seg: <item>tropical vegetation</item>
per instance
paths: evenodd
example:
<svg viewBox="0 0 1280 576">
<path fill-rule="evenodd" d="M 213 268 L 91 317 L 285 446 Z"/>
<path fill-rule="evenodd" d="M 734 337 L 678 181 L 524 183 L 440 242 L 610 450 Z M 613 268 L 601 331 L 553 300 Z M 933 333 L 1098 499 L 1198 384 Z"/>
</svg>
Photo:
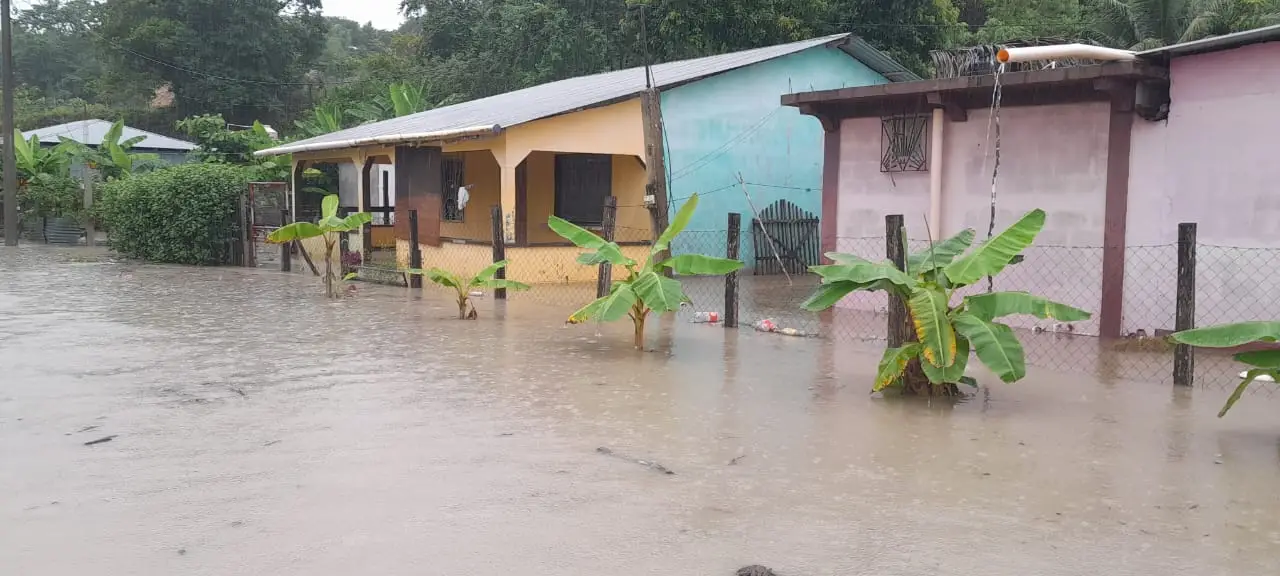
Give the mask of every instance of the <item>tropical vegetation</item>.
<svg viewBox="0 0 1280 576">
<path fill-rule="evenodd" d="M 233 258 L 233 239 L 240 237 L 242 231 L 236 217 L 236 208 L 249 183 L 248 171 L 240 167 L 214 164 L 185 164 L 130 177 L 107 181 L 99 188 L 100 198 L 94 206 L 95 216 L 111 234 L 112 249 L 128 257 L 156 262 L 201 265 L 229 264 Z"/>
<path fill-rule="evenodd" d="M 460 320 L 477 319 L 478 315 L 471 300 L 471 292 L 475 290 L 494 290 L 498 289 L 515 290 L 529 290 L 529 285 L 517 281 L 499 278 L 495 278 L 496 274 L 508 265 L 507 259 L 492 264 L 471 277 L 466 277 L 449 271 L 434 267 L 425 271 L 421 269 L 408 269 L 404 271 L 408 274 L 424 276 L 431 281 L 443 287 L 453 289 L 456 293 L 456 300 L 458 307 L 458 316 Z"/>
<path fill-rule="evenodd" d="M 1274 343 L 1280 340 L 1280 321 L 1255 321 L 1198 328 L 1175 333 L 1170 337 L 1176 342 L 1198 347 L 1213 348 L 1232 348 L 1253 344 L 1263 344 Z M 1233 391 L 1217 416 L 1222 417 L 1233 407 L 1250 385 L 1259 380 L 1267 381 L 1273 384 L 1280 382 L 1280 348 L 1270 347 L 1261 349 L 1241 352 L 1234 355 L 1234 359 L 1250 367 L 1243 374 L 1242 380 Z"/>
<path fill-rule="evenodd" d="M 669 271 L 679 275 L 724 275 L 744 267 L 740 261 L 692 253 L 682 254 L 662 259 L 677 236 L 686 228 L 698 204 L 696 193 L 687 200 L 653 245 L 645 262 L 639 263 L 625 255 L 618 244 L 556 216 L 549 216 L 548 225 L 552 230 L 575 245 L 590 251 L 579 255 L 577 262 L 583 265 L 598 265 L 607 263 L 615 269 L 622 268 L 627 274 L 620 279 L 613 281 L 608 294 L 593 301 L 570 315 L 567 322 L 575 324 L 593 320 L 612 322 L 628 316 L 634 326 L 634 344 L 638 349 L 644 346 L 646 320 L 651 313 L 659 314 L 677 311 L 681 305 L 690 302 L 678 279 L 669 277 Z"/>
<path fill-rule="evenodd" d="M 237 0 L 235 10 L 226 10 L 226 0 L 39 0 L 18 4 L 15 17 L 15 69 L 20 88 L 16 93 L 18 128 L 32 129 L 84 118 L 128 118 L 133 127 L 173 134 L 176 120 L 219 113 L 230 123 L 247 126 L 259 120 L 294 136 L 345 127 L 578 75 L 775 44 L 840 32 L 854 32 L 924 76 L 930 72 L 930 51 L 981 43 L 1031 39 L 1084 40 L 1122 48 L 1149 47 L 1276 23 L 1280 0 L 822 0 L 731 0 L 712 2 L 661 0 L 586 2 L 579 0 L 403 0 L 404 25 L 394 32 L 324 15 L 321 0 Z M 407 96 L 416 103 L 404 109 L 396 95 Z"/>
<path fill-rule="evenodd" d="M 363 225 L 371 221 L 371 215 L 367 212 L 356 212 L 344 217 L 338 217 L 339 198 L 337 195 L 327 195 L 322 199 L 320 219 L 315 223 L 302 221 L 288 224 L 271 232 L 266 241 L 279 244 L 302 241 L 313 238 L 321 238 L 324 245 L 324 270 L 323 278 L 327 296 L 335 298 L 341 296 L 340 281 L 350 277 L 339 278 L 333 269 L 334 251 L 338 244 L 341 233 L 360 231 Z"/>
<path fill-rule="evenodd" d="M 1018 314 L 1063 321 L 1077 321 L 1089 318 L 1091 314 L 1023 291 L 974 293 L 964 290 L 986 278 L 999 275 L 1006 267 L 1020 260 L 1020 253 L 1032 244 L 1044 225 L 1046 214 L 1037 209 L 1026 214 L 1011 226 L 970 251 L 976 233 L 970 229 L 907 256 L 904 271 L 889 262 L 873 262 L 852 254 L 834 253 L 825 254 L 834 264 L 814 266 L 810 269 L 822 278 L 820 287 L 801 307 L 811 311 L 826 310 L 854 291 L 886 291 L 906 302 L 915 340 L 884 351 L 872 391 L 900 385 L 905 395 L 958 395 L 960 383 L 976 386 L 976 381 L 965 374 L 971 352 L 1006 384 L 1016 382 L 1026 375 L 1025 356 L 1021 343 L 1011 327 L 996 320 Z"/>
</svg>

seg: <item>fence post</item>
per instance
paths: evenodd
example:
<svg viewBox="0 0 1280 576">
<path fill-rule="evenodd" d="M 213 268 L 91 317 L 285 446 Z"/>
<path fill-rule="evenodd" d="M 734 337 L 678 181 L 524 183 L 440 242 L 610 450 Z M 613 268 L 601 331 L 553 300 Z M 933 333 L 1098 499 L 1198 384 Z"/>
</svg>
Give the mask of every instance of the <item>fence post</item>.
<svg viewBox="0 0 1280 576">
<path fill-rule="evenodd" d="M 616 214 L 616 197 L 607 195 L 604 199 L 602 222 L 602 237 L 607 241 L 613 241 L 614 237 Z M 603 261 L 599 266 L 598 276 L 597 297 L 603 297 L 609 294 L 611 286 L 611 271 L 612 263 Z"/>
<path fill-rule="evenodd" d="M 1197 227 L 1196 223 L 1179 223 L 1178 228 L 1178 245 L 1177 284 L 1175 330 L 1180 331 L 1195 328 L 1196 280 L 1196 259 Z M 1194 348 L 1185 344 L 1175 345 L 1173 378 L 1176 386 L 1192 386 L 1194 382 Z"/>
<path fill-rule="evenodd" d="M 905 302 L 899 297 L 891 293 L 888 300 L 887 313 L 888 318 L 887 331 L 888 348 L 899 347 L 911 340 L 911 333 L 910 318 Z M 906 271 L 906 248 L 904 238 L 904 220 L 902 215 L 891 215 L 885 215 L 886 233 L 886 256 L 898 269 Z"/>
<path fill-rule="evenodd" d="M 503 217 L 501 205 L 495 205 L 491 207 L 492 249 L 492 258 L 495 263 L 506 259 L 505 254 L 505 240 L 503 230 L 502 219 Z M 494 298 L 497 300 L 506 300 L 508 291 L 504 288 L 498 288 L 494 290 Z M 495 279 L 506 279 L 506 274 L 505 267 L 497 271 L 495 275 Z"/>
<path fill-rule="evenodd" d="M 291 243 L 285 242 L 280 245 L 280 257 L 281 259 L 280 268 L 282 272 L 291 272 L 292 266 L 292 258 Z M 289 209 L 282 209 L 281 212 L 280 226 L 283 227 L 289 223 Z"/>
<path fill-rule="evenodd" d="M 408 223 L 409 229 L 410 255 L 410 268 L 417 269 L 422 269 L 422 257 L 419 242 L 418 217 L 417 210 L 409 210 L 409 219 Z M 422 276 L 418 274 L 409 275 L 409 288 L 422 288 Z"/>
<path fill-rule="evenodd" d="M 725 306 L 724 327 L 729 328 L 738 328 L 738 314 L 739 310 L 738 293 L 739 278 L 737 270 L 725 275 Z M 728 213 L 726 243 L 726 258 L 737 261 L 740 257 L 740 241 L 741 213 Z"/>
<path fill-rule="evenodd" d="M 350 249 L 349 232 L 341 232 L 339 236 L 339 259 L 340 257 L 339 268 L 341 273 L 340 277 L 344 277 L 348 272 L 346 265 Z"/>
</svg>

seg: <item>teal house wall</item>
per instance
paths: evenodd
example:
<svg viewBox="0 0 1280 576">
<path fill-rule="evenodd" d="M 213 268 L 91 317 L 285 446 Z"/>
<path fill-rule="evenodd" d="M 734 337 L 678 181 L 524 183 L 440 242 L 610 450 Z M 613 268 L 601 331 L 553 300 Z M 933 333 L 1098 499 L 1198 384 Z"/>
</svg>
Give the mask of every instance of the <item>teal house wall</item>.
<svg viewBox="0 0 1280 576">
<path fill-rule="evenodd" d="M 820 217 L 823 131 L 817 119 L 780 104 L 782 94 L 887 83 L 888 79 L 836 47 L 819 46 L 706 78 L 661 92 L 661 107 L 664 122 L 669 205 L 673 215 L 693 193 L 699 193 L 699 206 L 687 230 L 672 247 L 676 253 L 695 252 L 723 255 L 728 212 L 742 213 L 742 258 L 750 268 L 754 257 L 749 229 L 754 216 L 737 178 L 740 172 L 757 211 L 783 198 Z"/>
</svg>

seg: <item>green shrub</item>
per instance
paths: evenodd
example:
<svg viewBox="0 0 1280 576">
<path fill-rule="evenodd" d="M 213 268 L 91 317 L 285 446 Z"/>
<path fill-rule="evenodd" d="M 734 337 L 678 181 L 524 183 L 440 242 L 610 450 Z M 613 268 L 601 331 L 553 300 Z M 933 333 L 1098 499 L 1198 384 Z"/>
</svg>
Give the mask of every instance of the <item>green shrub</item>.
<svg viewBox="0 0 1280 576">
<path fill-rule="evenodd" d="M 249 176 L 244 168 L 227 165 L 205 164 L 186 164 L 107 183 L 103 186 L 100 204 L 94 208 L 104 227 L 110 230 L 112 248 L 123 255 L 155 262 L 206 265 L 226 264 L 231 261 L 234 239 L 238 237 L 239 227 L 235 217 L 240 197 L 246 193 Z"/>
<path fill-rule="evenodd" d="M 83 192 L 82 183 L 68 176 L 57 176 L 41 174 L 19 189 L 19 205 L 25 217 L 34 218 L 54 218 L 63 217 L 83 220 Z"/>
</svg>

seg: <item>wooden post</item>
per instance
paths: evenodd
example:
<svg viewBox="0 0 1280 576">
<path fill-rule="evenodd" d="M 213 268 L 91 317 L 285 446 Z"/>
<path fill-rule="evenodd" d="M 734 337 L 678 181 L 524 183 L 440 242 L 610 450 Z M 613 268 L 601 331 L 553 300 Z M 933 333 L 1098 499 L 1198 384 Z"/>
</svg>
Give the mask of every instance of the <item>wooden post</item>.
<svg viewBox="0 0 1280 576">
<path fill-rule="evenodd" d="M 900 347 L 912 339 L 912 328 L 910 324 L 910 317 L 906 306 L 906 302 L 896 295 L 890 294 L 887 309 L 888 320 L 887 329 L 888 348 Z M 905 271 L 907 254 L 904 237 L 904 220 L 902 215 L 886 215 L 885 219 L 886 227 L 886 257 L 899 269 Z"/>
<path fill-rule="evenodd" d="M 1175 331 L 1189 330 L 1195 327 L 1196 281 L 1196 263 L 1197 225 L 1193 223 L 1180 223 L 1178 227 L 1178 256 Z M 1176 386 L 1192 386 L 1194 382 L 1194 348 L 1185 344 L 1175 345 L 1173 378 Z"/>
<path fill-rule="evenodd" d="M 280 257 L 281 259 L 280 268 L 282 272 L 291 272 L 292 266 L 291 244 L 287 242 L 280 245 L 281 251 Z M 281 228 L 289 223 L 289 209 L 282 209 L 280 222 Z"/>
<path fill-rule="evenodd" d="M 348 272 L 346 265 L 347 259 L 347 255 L 350 251 L 350 245 L 349 232 L 341 232 L 339 235 L 339 266 L 341 274 L 340 277 L 345 276 Z"/>
<path fill-rule="evenodd" d="M 95 246 L 95 238 L 96 234 L 94 221 L 91 215 L 94 198 L 93 185 L 94 176 L 92 169 L 85 165 L 82 172 L 83 184 L 83 205 L 86 216 L 84 226 L 86 241 L 86 246 L 91 247 Z"/>
<path fill-rule="evenodd" d="M 608 241 L 613 241 L 615 234 L 616 208 L 616 198 L 612 196 L 604 197 L 602 221 L 602 237 Z M 609 294 L 612 283 L 611 275 L 612 267 L 611 262 L 601 262 L 599 266 L 597 292 L 597 297 L 603 297 Z"/>
<path fill-rule="evenodd" d="M 664 153 L 664 132 L 659 91 L 651 88 L 643 94 L 641 99 L 645 149 L 645 163 L 647 175 L 646 195 L 652 196 L 652 203 L 648 206 L 651 216 L 652 238 L 655 242 L 658 237 L 668 226 L 669 214 L 668 197 Z M 669 250 L 654 256 L 660 261 L 669 257 Z"/>
<path fill-rule="evenodd" d="M 738 328 L 738 286 L 739 282 L 738 272 L 734 271 L 725 276 L 725 303 L 724 326 L 728 328 Z M 727 235 L 726 258 L 737 261 L 740 257 L 740 243 L 741 213 L 730 213 L 727 218 Z"/>
<path fill-rule="evenodd" d="M 418 235 L 418 215 L 417 210 L 409 210 L 408 222 L 409 230 L 410 254 L 410 268 L 417 269 L 421 269 L 422 265 L 422 258 Z M 422 276 L 418 274 L 414 274 L 409 276 L 409 288 L 422 288 Z"/>
<path fill-rule="evenodd" d="M 503 230 L 503 214 L 501 205 L 494 205 L 491 209 L 492 247 L 492 258 L 495 263 L 505 260 L 505 242 Z M 507 297 L 507 290 L 503 288 L 494 289 L 494 298 L 497 300 L 505 300 Z M 506 279 L 506 273 L 505 268 L 497 271 L 495 275 L 496 279 Z"/>
</svg>

